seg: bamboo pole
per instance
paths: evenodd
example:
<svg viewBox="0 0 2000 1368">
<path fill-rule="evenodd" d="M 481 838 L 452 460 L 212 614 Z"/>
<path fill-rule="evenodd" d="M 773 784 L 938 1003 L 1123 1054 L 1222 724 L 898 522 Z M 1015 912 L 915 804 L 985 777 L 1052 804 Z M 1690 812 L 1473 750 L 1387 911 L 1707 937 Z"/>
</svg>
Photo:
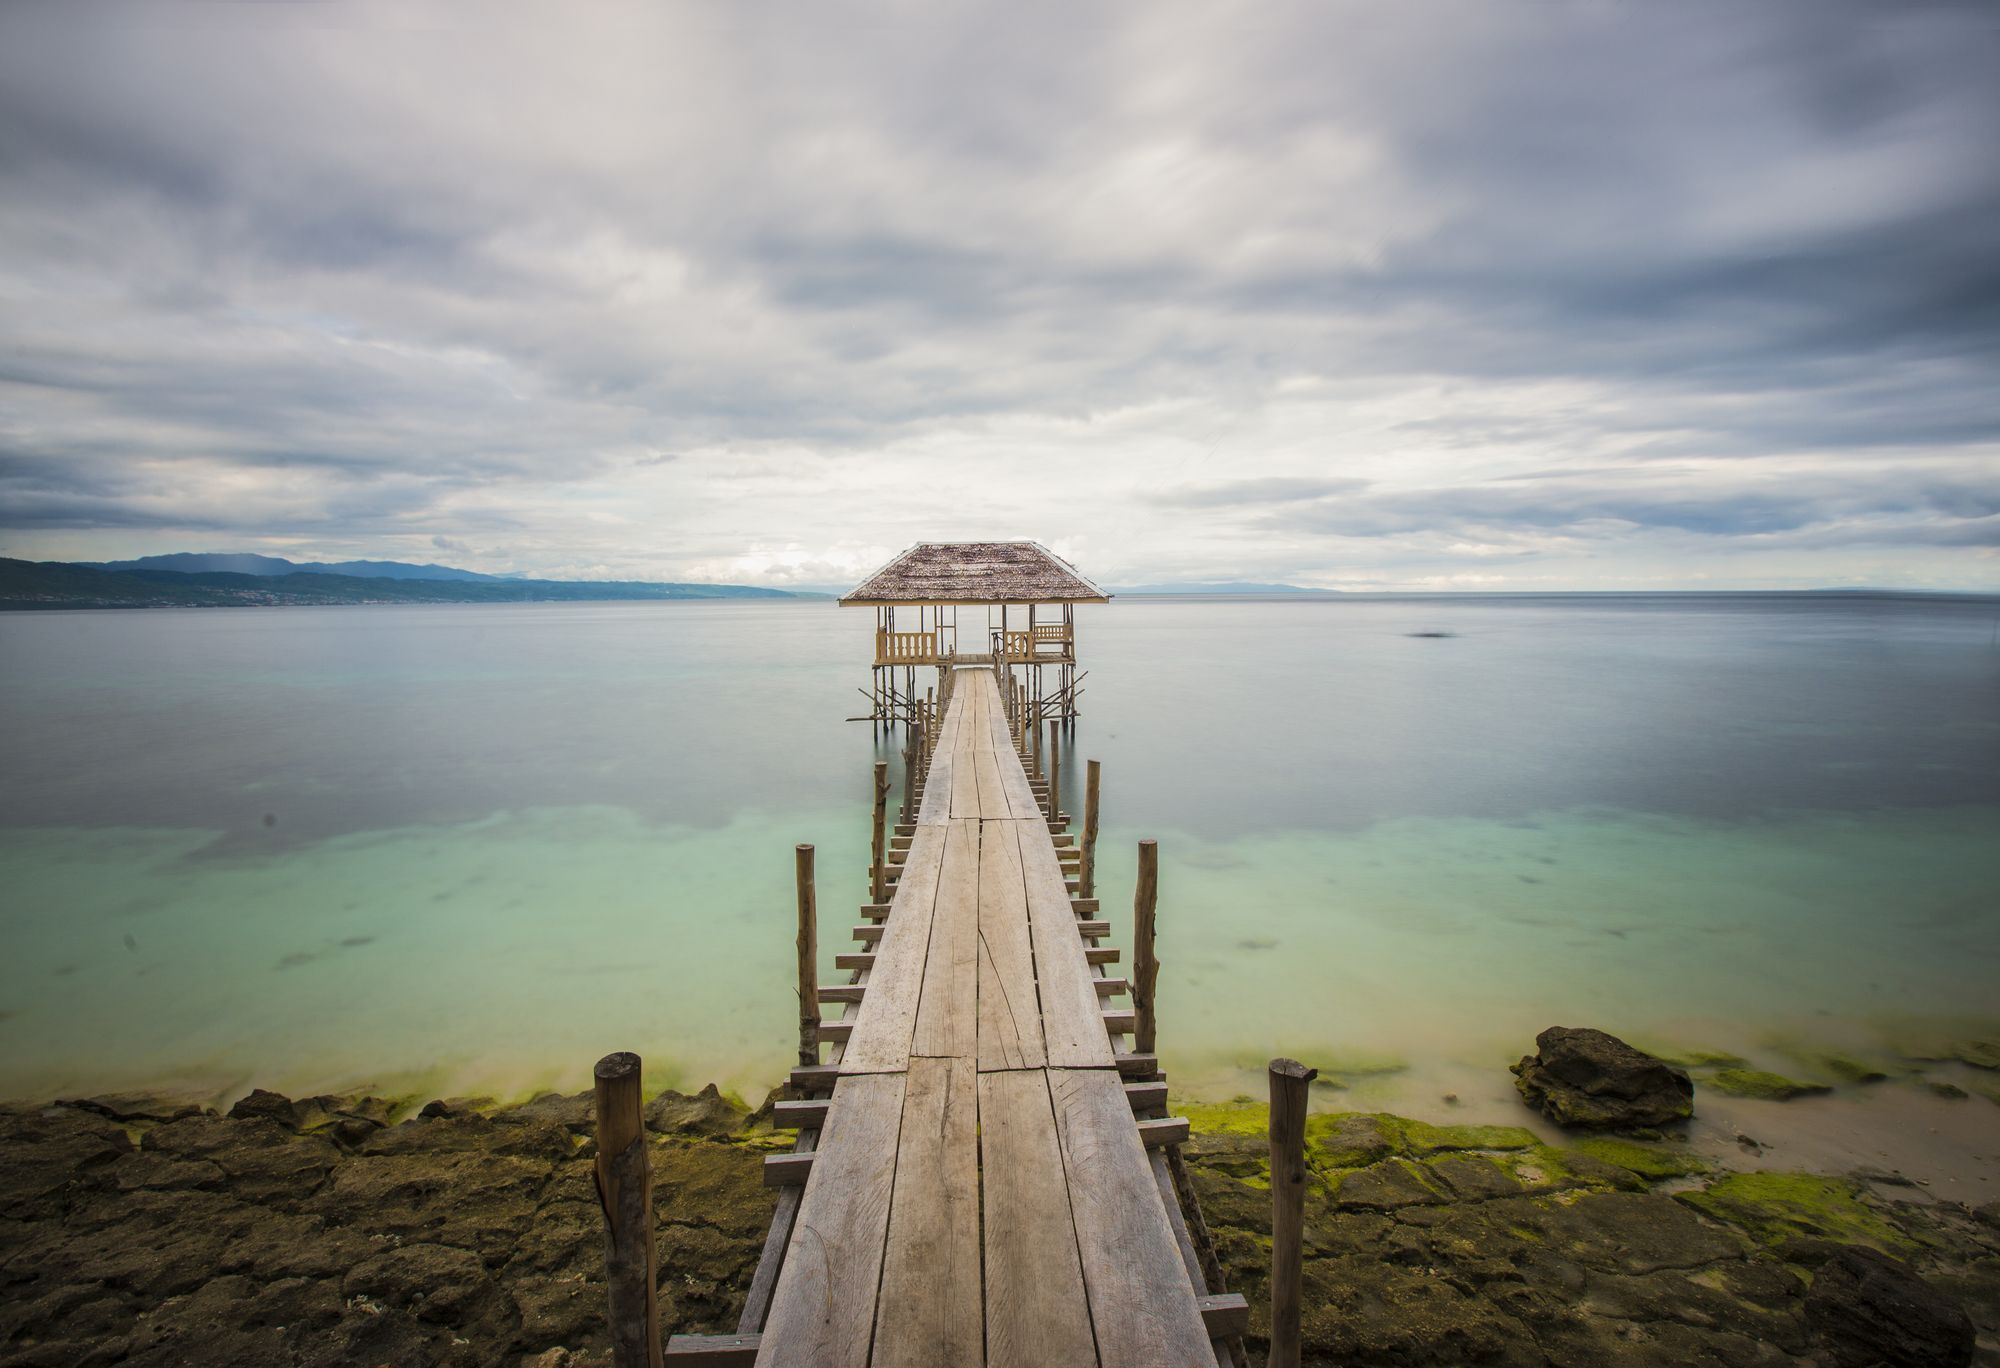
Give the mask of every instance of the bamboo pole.
<svg viewBox="0 0 2000 1368">
<path fill-rule="evenodd" d="M 1079 896 L 1087 898 L 1095 896 L 1094 881 L 1094 854 L 1099 820 L 1100 761 L 1092 759 L 1087 762 L 1087 772 L 1081 857 L 1079 863 Z"/>
<path fill-rule="evenodd" d="M 887 797 L 890 786 L 887 761 L 875 761 L 873 771 L 872 856 L 870 874 L 871 899 L 876 905 L 885 901 L 886 883 L 886 833 Z"/>
<path fill-rule="evenodd" d="M 1039 779 L 1045 777 L 1042 738 L 1040 723 L 1040 710 L 1037 702 L 1029 706 L 1029 726 L 1032 732 L 1033 760 L 1033 777 Z M 1054 808 L 1050 808 L 1051 816 Z"/>
<path fill-rule="evenodd" d="M 818 1034 L 820 1023 L 818 992 L 816 901 L 814 882 L 814 845 L 798 844 L 795 854 L 798 926 L 796 943 L 799 1005 L 799 1061 L 802 1066 L 818 1065 Z"/>
<path fill-rule="evenodd" d="M 916 794 L 919 769 L 919 757 L 923 743 L 923 730 L 920 723 L 913 726 L 905 753 L 905 775 L 902 820 L 906 823 L 915 822 L 917 811 Z"/>
<path fill-rule="evenodd" d="M 1156 1022 L 1155 989 L 1159 967 L 1155 943 L 1155 918 L 1157 895 L 1157 841 L 1149 839 L 1140 841 L 1138 847 L 1138 875 L 1134 901 L 1134 951 L 1133 974 L 1130 991 L 1135 1013 L 1134 1052 L 1142 1055 L 1156 1052 Z"/>
<path fill-rule="evenodd" d="M 594 1067 L 596 1142 L 595 1176 L 606 1225 L 606 1255 L 610 1334 L 615 1368 L 664 1368 L 657 1299 L 657 1260 L 651 1184 L 641 1109 L 641 1059 L 636 1053 L 618 1052 L 602 1057 Z"/>
<path fill-rule="evenodd" d="M 1317 1073 L 1294 1060 L 1279 1057 L 1269 1063 L 1269 1149 L 1273 1211 L 1272 1224 L 1271 1334 L 1268 1361 L 1270 1368 L 1297 1368 L 1301 1361 L 1302 1263 L 1303 1209 L 1306 1181 L 1304 1141 L 1308 1085 Z"/>
<path fill-rule="evenodd" d="M 1060 759 L 1059 750 L 1060 722 L 1052 719 L 1048 724 L 1048 743 L 1047 748 L 1049 783 L 1049 820 L 1054 821 L 1059 820 L 1062 809 L 1060 786 Z"/>
</svg>

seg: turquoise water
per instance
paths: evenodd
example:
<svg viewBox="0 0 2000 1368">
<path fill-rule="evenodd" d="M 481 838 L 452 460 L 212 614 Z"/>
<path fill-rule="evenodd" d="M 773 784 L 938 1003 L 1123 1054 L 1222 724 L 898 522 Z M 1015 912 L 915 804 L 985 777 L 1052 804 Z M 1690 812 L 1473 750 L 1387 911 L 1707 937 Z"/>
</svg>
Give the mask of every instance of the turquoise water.
<svg viewBox="0 0 2000 1368">
<path fill-rule="evenodd" d="M 1272 1052 L 1314 1058 L 1368 1098 L 1464 1075 L 1490 1077 L 1551 1023 L 1602 1025 L 1647 1042 L 1799 1059 L 1823 1048 L 1886 1051 L 1918 1036 L 1994 1030 L 2000 945 L 2000 605 L 1991 600 L 1596 596 L 1216 602 L 1123 601 L 1082 614 L 1085 708 L 1073 755 L 1105 762 L 1101 893 L 1122 941 L 1136 838 L 1162 841 L 1162 1048 L 1178 1078 L 1226 1088 Z M 492 1092 L 583 1087 L 591 1061 L 614 1047 L 641 1050 L 653 1079 L 762 1091 L 791 1059 L 792 843 L 816 843 L 828 964 L 863 897 L 869 765 L 892 748 L 855 723 L 871 625 L 865 614 L 805 603 L 442 606 L 30 614 L 0 616 L 0 732 L 8 759 L 0 821 L 6 955 L 0 963 L 0 1096 L 152 1088 Z"/>
</svg>

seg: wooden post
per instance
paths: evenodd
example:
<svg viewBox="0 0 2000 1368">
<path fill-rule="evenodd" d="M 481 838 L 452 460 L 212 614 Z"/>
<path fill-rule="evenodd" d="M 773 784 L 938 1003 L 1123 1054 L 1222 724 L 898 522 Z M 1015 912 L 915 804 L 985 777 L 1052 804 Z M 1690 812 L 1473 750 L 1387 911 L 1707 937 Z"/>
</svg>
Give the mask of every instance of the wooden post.
<svg viewBox="0 0 2000 1368">
<path fill-rule="evenodd" d="M 886 885 L 886 800 L 889 789 L 888 761 L 876 761 L 873 770 L 873 801 L 872 856 L 870 875 L 871 899 L 876 905 L 885 901 Z"/>
<path fill-rule="evenodd" d="M 1032 732 L 1033 770 L 1034 777 L 1039 779 L 1045 776 L 1040 719 L 1040 710 L 1038 704 L 1031 704 L 1029 708 L 1029 726 Z M 1054 810 L 1051 806 L 1051 816 Z"/>
<path fill-rule="evenodd" d="M 634 1053 L 620 1052 L 605 1056 L 595 1065 L 596 1181 L 606 1225 L 606 1251 L 609 1327 L 615 1368 L 664 1368 L 657 1304 L 657 1260 L 651 1185 L 641 1107 L 641 1058 Z"/>
<path fill-rule="evenodd" d="M 1269 1151 L 1273 1209 L 1272 1228 L 1271 1333 L 1268 1360 L 1269 1368 L 1297 1368 L 1301 1361 L 1302 1259 L 1303 1207 L 1307 1175 L 1304 1142 L 1308 1087 L 1316 1072 L 1291 1059 L 1277 1058 L 1269 1063 Z"/>
<path fill-rule="evenodd" d="M 1134 946 L 1133 975 L 1130 991 L 1135 1013 L 1134 1052 L 1142 1055 L 1156 1052 L 1155 989 L 1159 967 L 1155 944 L 1155 917 L 1157 894 L 1157 841 L 1149 839 L 1140 841 L 1138 847 L 1138 876 L 1134 901 Z"/>
<path fill-rule="evenodd" d="M 914 724 L 911 729 L 908 744 L 905 750 L 905 775 L 902 822 L 907 823 L 915 822 L 917 813 L 916 791 L 919 772 L 919 758 L 923 742 L 923 729 L 921 724 Z"/>
<path fill-rule="evenodd" d="M 795 854 L 798 926 L 796 943 L 799 1005 L 799 1061 L 802 1066 L 818 1065 L 818 1033 L 820 1022 L 818 991 L 816 900 L 814 881 L 814 845 L 798 844 Z"/>
<path fill-rule="evenodd" d="M 1097 837 L 1099 814 L 1100 761 L 1094 759 L 1087 761 L 1087 774 L 1081 856 L 1079 863 L 1079 896 L 1087 898 L 1095 896 L 1094 883 L 1094 851 Z"/>
<path fill-rule="evenodd" d="M 1060 723 L 1051 719 L 1048 725 L 1048 743 L 1047 748 L 1050 802 L 1049 817 L 1051 821 L 1059 820 L 1062 809 L 1060 786 L 1060 762 L 1059 751 Z"/>
</svg>

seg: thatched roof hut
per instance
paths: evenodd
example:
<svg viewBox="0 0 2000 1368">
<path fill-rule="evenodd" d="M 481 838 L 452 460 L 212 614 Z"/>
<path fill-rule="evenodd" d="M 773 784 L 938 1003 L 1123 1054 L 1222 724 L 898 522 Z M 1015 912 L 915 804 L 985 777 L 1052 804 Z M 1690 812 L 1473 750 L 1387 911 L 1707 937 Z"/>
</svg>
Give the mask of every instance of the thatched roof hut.
<svg viewBox="0 0 2000 1368">
<path fill-rule="evenodd" d="M 883 607 L 892 605 L 1105 603 L 1110 597 L 1064 560 L 1033 541 L 926 543 L 907 549 L 839 600 L 842 605 Z"/>
</svg>

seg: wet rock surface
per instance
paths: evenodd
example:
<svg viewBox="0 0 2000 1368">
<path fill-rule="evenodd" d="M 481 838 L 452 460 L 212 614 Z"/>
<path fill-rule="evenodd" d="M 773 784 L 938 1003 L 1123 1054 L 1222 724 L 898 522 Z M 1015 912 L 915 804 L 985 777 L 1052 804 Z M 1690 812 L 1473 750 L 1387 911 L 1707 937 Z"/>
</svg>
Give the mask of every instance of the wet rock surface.
<svg viewBox="0 0 2000 1368">
<path fill-rule="evenodd" d="M 601 1223 L 591 1178 L 590 1101 L 587 1093 L 502 1108 L 460 1100 L 425 1109 L 360 1098 L 258 1099 L 233 1116 L 133 1100 L 0 1111 L 0 1368 L 34 1365 L 606 1365 Z M 1714 1174 L 1673 1145 L 1591 1139 L 1558 1148 L 1514 1126 L 1441 1126 L 1380 1114 L 1317 1114 L 1308 1120 L 1307 1361 L 1350 1364 L 1624 1364 L 1825 1365 L 1955 1360 L 1860 1358 L 1886 1326 L 1913 1342 L 1953 1344 L 1956 1311 L 1973 1327 L 1975 1363 L 2000 1364 L 2000 1208 L 1887 1202 L 1859 1182 L 1803 1174 Z M 741 1106 L 710 1090 L 650 1105 L 663 1316 L 674 1331 L 733 1331 L 774 1204 L 759 1169 L 775 1137 Z M 1267 1292 L 1269 1199 L 1262 1105 L 1186 1109 L 1196 1125 L 1186 1156 L 1229 1280 L 1252 1303 L 1251 1357 L 1260 1362 Z"/>
<path fill-rule="evenodd" d="M 1992 1215 L 1952 1204 L 1883 1201 L 1857 1182 L 1796 1174 L 1714 1174 L 1670 1143 L 1580 1141 L 1576 1148 L 1543 1145 L 1527 1132 L 1503 1127 L 1440 1127 L 1392 1116 L 1355 1115 L 1309 1117 L 1304 1337 L 1307 1362 L 1324 1364 L 1707 1365 L 1839 1368 L 1850 1363 L 2000 1362 L 2000 1226 Z M 1251 1302 L 1253 1362 L 1268 1324 L 1269 1198 L 1262 1106 L 1196 1109 L 1187 1159 L 1229 1283 Z M 1972 1359 L 1884 1357 L 1880 1327 L 1910 1327 L 1911 1343 L 1943 1343 L 1954 1313 L 1967 1318 L 1979 1342 Z M 1885 1299 L 1843 1298 L 1814 1310 L 1815 1289 L 1855 1259 L 1879 1273 L 1878 1259 L 1907 1280 Z"/>
<path fill-rule="evenodd" d="M 602 1226 L 591 1176 L 591 1098 L 550 1096 L 496 1111 L 451 1102 L 390 1125 L 401 1109 L 377 1098 L 289 1099 L 258 1091 L 224 1114 L 130 1098 L 0 1111 L 0 1366 L 109 1364 L 210 1365 L 536 1364 L 540 1368 L 605 1364 Z M 697 1097 L 664 1096 L 653 1108 L 651 1158 L 658 1195 L 662 1310 L 676 1331 L 732 1331 L 768 1225 L 774 1194 L 760 1182 L 763 1145 L 743 1108 L 709 1091 Z"/>
<path fill-rule="evenodd" d="M 1559 1125 L 1583 1128 L 1628 1130 L 1657 1127 L 1684 1120 L 1692 1114 L 1693 1084 L 1685 1071 L 1647 1054 L 1602 1031 L 1591 1028 L 1551 1027 L 1537 1035 L 1537 1054 L 1525 1057 L 1513 1068 L 1522 1097 Z"/>
</svg>

